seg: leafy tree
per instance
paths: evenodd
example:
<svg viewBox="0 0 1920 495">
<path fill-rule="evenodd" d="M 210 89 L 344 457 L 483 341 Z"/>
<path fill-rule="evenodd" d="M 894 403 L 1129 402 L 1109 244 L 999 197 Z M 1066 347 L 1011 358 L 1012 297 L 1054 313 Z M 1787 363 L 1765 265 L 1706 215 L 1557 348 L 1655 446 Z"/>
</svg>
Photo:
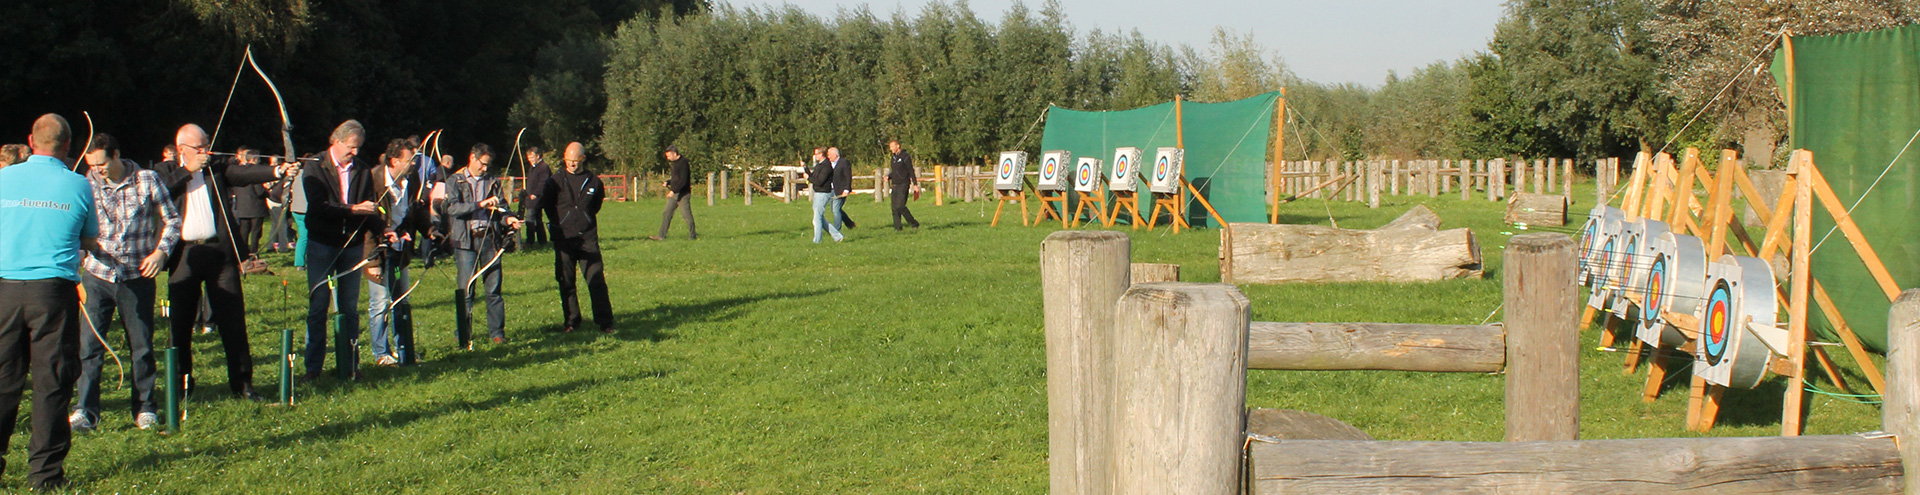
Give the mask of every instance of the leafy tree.
<svg viewBox="0 0 1920 495">
<path fill-rule="evenodd" d="M 1553 130 L 1550 140 L 1537 143 L 1524 151 L 1553 155 L 1616 156 L 1632 150 L 1650 148 L 1649 137 L 1663 135 L 1671 100 L 1662 92 L 1655 49 L 1641 23 L 1653 15 L 1648 0 L 1512 0 L 1507 5 L 1507 15 L 1498 26 L 1490 46 L 1510 79 L 1510 94 L 1515 103 L 1536 119 L 1541 127 Z"/>
</svg>

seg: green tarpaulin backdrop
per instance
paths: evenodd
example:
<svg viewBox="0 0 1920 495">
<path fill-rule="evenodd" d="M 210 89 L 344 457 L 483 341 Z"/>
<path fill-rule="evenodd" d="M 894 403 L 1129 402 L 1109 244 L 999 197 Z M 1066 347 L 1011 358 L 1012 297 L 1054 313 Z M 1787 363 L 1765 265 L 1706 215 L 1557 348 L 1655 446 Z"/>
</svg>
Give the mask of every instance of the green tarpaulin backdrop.
<svg viewBox="0 0 1920 495">
<path fill-rule="evenodd" d="M 1181 126 L 1176 126 L 1174 102 L 1121 111 L 1078 111 L 1055 106 L 1049 109 L 1042 141 L 1042 150 L 1067 150 L 1075 157 L 1095 157 L 1101 159 L 1110 175 L 1115 148 L 1140 147 L 1146 160 L 1151 161 L 1157 148 L 1177 146 L 1176 127 L 1182 127 L 1185 140 L 1185 175 L 1228 222 L 1266 222 L 1266 157 L 1278 94 L 1274 92 L 1236 101 L 1217 103 L 1181 102 Z M 1189 222 L 1195 226 L 1209 226 L 1214 223 L 1202 206 L 1195 202 L 1188 207 Z M 1143 204 L 1142 215 L 1149 213 L 1150 204 Z"/>
<path fill-rule="evenodd" d="M 1815 162 L 1841 201 L 1850 207 L 1865 194 L 1852 215 L 1898 284 L 1907 289 L 1920 282 L 1920 167 L 1920 144 L 1901 153 L 1920 128 L 1920 25 L 1892 29 L 1830 36 L 1794 37 L 1793 73 L 1789 82 L 1785 49 L 1777 50 L 1771 71 L 1792 104 L 1790 129 L 1793 148 L 1811 150 Z M 1824 208 L 1814 207 L 1813 241 L 1819 246 L 1812 256 L 1811 273 L 1825 286 L 1849 324 L 1869 347 L 1885 350 L 1887 313 L 1891 304 L 1842 233 L 1832 231 L 1834 221 Z M 1813 327 L 1830 332 L 1826 320 L 1815 317 Z"/>
</svg>

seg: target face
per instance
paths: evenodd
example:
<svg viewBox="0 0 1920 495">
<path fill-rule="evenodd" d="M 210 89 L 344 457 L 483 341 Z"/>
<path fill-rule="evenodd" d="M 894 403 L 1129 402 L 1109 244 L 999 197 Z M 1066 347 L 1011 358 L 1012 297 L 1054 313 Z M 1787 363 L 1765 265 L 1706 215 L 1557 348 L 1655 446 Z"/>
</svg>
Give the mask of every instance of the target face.
<svg viewBox="0 0 1920 495">
<path fill-rule="evenodd" d="M 1725 356 L 1728 345 L 1734 319 L 1732 315 L 1733 298 L 1732 289 L 1727 281 L 1723 279 L 1717 281 L 1708 296 L 1706 303 L 1706 317 L 1702 322 L 1705 332 L 1703 347 L 1709 366 L 1718 365 Z"/>
<path fill-rule="evenodd" d="M 1049 151 L 1044 153 L 1036 186 L 1038 190 L 1061 191 L 1068 189 L 1068 185 L 1066 176 L 1072 159 L 1070 153 L 1066 151 Z"/>
<path fill-rule="evenodd" d="M 1667 298 L 1665 291 L 1668 285 L 1667 279 L 1668 275 L 1666 254 L 1658 254 L 1649 268 L 1645 287 L 1646 291 L 1646 310 L 1643 314 L 1643 318 L 1650 320 L 1656 319 L 1661 311 L 1665 310 Z"/>
<path fill-rule="evenodd" d="M 1618 255 L 1615 248 L 1615 243 L 1613 239 L 1607 239 L 1601 250 L 1600 257 L 1601 275 L 1598 281 L 1598 285 L 1603 288 L 1610 287 L 1612 282 L 1609 277 L 1612 273 L 1612 269 L 1615 265 L 1615 260 Z"/>
<path fill-rule="evenodd" d="M 1027 159 L 1027 154 L 1022 151 L 1010 151 L 1001 153 L 995 172 L 994 188 L 998 190 L 1017 191 L 1024 189 L 1024 176 Z"/>
<path fill-rule="evenodd" d="M 1140 149 L 1131 147 L 1122 147 L 1115 149 L 1114 164 L 1109 181 L 1108 188 L 1115 191 L 1135 191 L 1138 172 L 1137 166 L 1141 159 L 1142 153 Z"/>
<path fill-rule="evenodd" d="M 1057 157 L 1048 156 L 1044 162 L 1041 173 L 1042 179 L 1050 181 L 1057 180 L 1059 166 Z"/>
<path fill-rule="evenodd" d="M 999 170 L 1000 180 L 1005 181 L 1009 180 L 1015 175 L 1015 170 L 1014 161 L 1010 158 L 1003 158 Z"/>
<path fill-rule="evenodd" d="M 1181 186 L 1180 182 L 1184 150 L 1180 148 L 1168 147 L 1159 149 L 1155 156 L 1151 181 L 1151 188 L 1154 193 L 1175 193 L 1179 191 Z"/>
<path fill-rule="evenodd" d="M 1093 192 L 1096 188 L 1101 162 L 1095 158 L 1084 157 L 1079 159 L 1074 176 L 1075 190 L 1082 192 Z"/>
<path fill-rule="evenodd" d="M 1170 162 L 1169 158 L 1165 156 L 1161 156 L 1156 161 L 1154 177 L 1156 181 L 1166 181 L 1170 169 Z"/>
</svg>

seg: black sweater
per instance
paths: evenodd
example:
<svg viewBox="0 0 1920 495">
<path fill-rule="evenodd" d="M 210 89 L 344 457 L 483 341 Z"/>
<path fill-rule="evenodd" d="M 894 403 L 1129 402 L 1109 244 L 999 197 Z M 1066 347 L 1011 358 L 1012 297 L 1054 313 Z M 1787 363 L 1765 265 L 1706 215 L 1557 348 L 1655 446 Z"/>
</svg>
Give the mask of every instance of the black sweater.
<svg viewBox="0 0 1920 495">
<path fill-rule="evenodd" d="M 808 179 L 812 192 L 821 193 L 833 193 L 833 188 L 832 182 L 834 177 L 834 171 L 831 162 L 823 160 L 815 164 L 808 175 Z"/>
<path fill-rule="evenodd" d="M 676 198 L 688 196 L 691 192 L 690 166 L 683 154 L 679 159 L 671 160 L 669 164 L 669 178 L 666 187 L 673 193 Z"/>
<path fill-rule="evenodd" d="M 604 186 L 594 173 L 582 167 L 577 173 L 570 173 L 563 169 L 555 169 L 543 189 L 541 205 L 557 227 L 561 238 L 582 239 L 597 243 L 597 215 L 601 208 L 604 198 Z"/>
</svg>

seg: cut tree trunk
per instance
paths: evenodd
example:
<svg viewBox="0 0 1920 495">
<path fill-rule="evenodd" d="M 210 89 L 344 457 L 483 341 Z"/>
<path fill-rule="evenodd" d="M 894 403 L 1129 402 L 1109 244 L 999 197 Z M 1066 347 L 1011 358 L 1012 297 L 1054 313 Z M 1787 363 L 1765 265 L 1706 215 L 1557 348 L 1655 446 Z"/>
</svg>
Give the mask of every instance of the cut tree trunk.
<svg viewBox="0 0 1920 495">
<path fill-rule="evenodd" d="M 1562 226 L 1566 224 L 1567 212 L 1567 196 L 1552 194 L 1517 193 L 1509 203 L 1506 211 L 1505 222 L 1510 224 L 1523 223 L 1532 226 Z"/>
<path fill-rule="evenodd" d="M 1311 225 L 1233 223 L 1233 280 L 1239 283 L 1390 281 L 1397 282 L 1430 281 L 1482 276 L 1482 260 L 1471 229 L 1439 230 L 1440 218 L 1423 205 L 1416 205 L 1398 219 L 1376 230 L 1360 230 Z"/>
</svg>

